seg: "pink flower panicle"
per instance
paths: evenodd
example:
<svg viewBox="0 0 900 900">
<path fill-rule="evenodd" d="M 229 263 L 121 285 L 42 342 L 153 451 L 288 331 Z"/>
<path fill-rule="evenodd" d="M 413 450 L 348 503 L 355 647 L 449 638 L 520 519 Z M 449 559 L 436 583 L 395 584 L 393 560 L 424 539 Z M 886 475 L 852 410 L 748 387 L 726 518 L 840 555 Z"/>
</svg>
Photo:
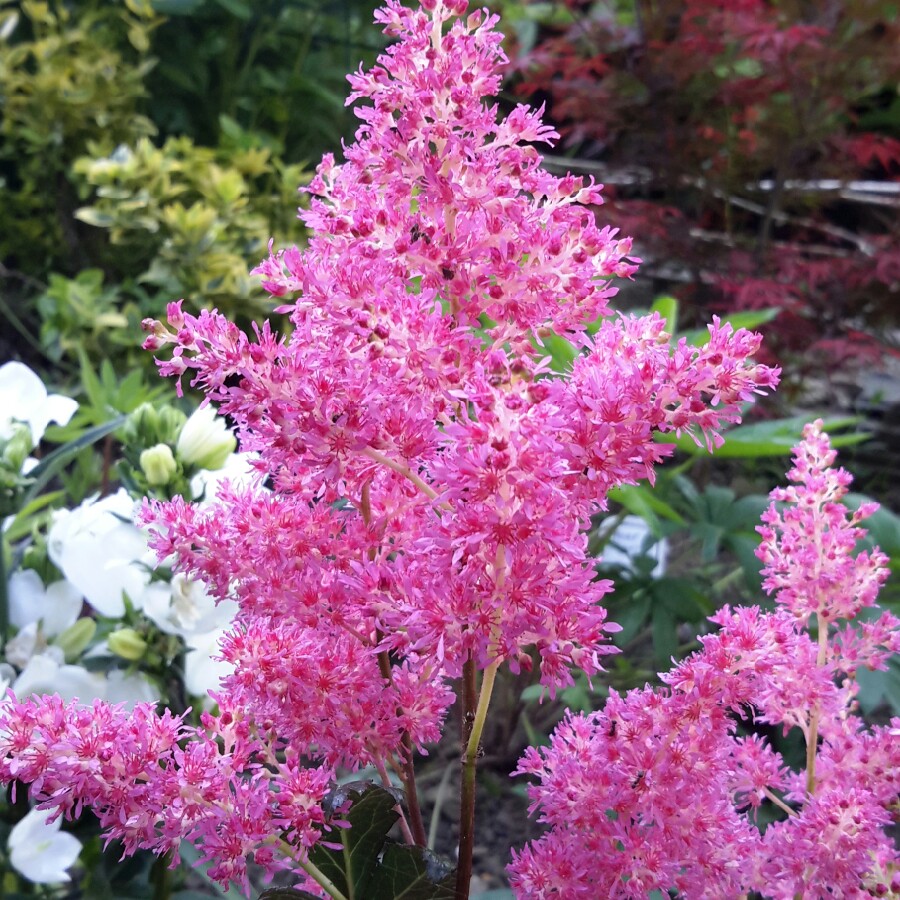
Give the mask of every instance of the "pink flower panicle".
<svg viewBox="0 0 900 900">
<path fill-rule="evenodd" d="M 814 613 L 825 626 L 837 619 L 854 619 L 862 608 L 874 605 L 879 589 L 888 576 L 887 559 L 880 551 L 863 551 L 854 556 L 850 551 L 865 532 L 857 524 L 877 510 L 877 503 L 865 503 L 852 513 L 840 502 L 848 490 L 852 477 L 842 468 L 831 468 L 836 456 L 819 421 L 805 425 L 803 441 L 796 450 L 793 468 L 787 473 L 792 485 L 774 490 L 771 495 L 773 502 L 763 516 L 763 525 L 757 529 L 763 538 L 757 554 L 763 563 L 764 589 L 805 623 Z M 782 512 L 776 503 L 787 504 Z"/>
<path fill-rule="evenodd" d="M 772 491 L 773 504 L 765 515 L 760 556 L 780 606 L 774 611 L 724 607 L 713 619 L 720 631 L 701 638 L 703 648 L 662 676 L 667 688 L 634 690 L 624 698 L 613 692 L 602 713 L 566 717 L 544 749 L 528 749 L 517 770 L 538 780 L 528 791 L 547 833 L 515 856 L 509 870 L 517 897 L 645 898 L 651 890 L 677 890 L 684 898 L 737 897 L 753 892 L 778 900 L 798 897 L 881 897 L 900 890 L 900 854 L 884 829 L 894 821 L 900 786 L 900 719 L 868 729 L 856 714 L 854 673 L 859 664 L 882 668 L 888 656 L 900 648 L 900 622 L 888 612 L 873 621 L 849 622 L 863 605 L 873 606 L 887 559 L 877 550 L 853 556 L 854 545 L 865 533 L 856 524 L 873 510 L 870 504 L 853 514 L 840 504 L 850 477 L 832 467 L 835 456 L 818 422 L 806 427 L 789 477 L 797 486 Z M 813 772 L 793 771 L 764 735 L 741 733 L 755 723 L 798 731 L 817 747 Z M 762 805 L 775 810 L 776 820 L 762 829 L 753 821 Z M 820 615 L 821 639 L 806 632 L 811 611 Z"/>
<path fill-rule="evenodd" d="M 446 684 L 471 659 L 481 668 L 504 662 L 516 671 L 539 664 L 541 682 L 552 690 L 571 682 L 571 667 L 599 672 L 614 626 L 600 603 L 610 583 L 596 580 L 586 541 L 591 515 L 605 508 L 609 488 L 649 477 L 669 449 L 654 440 L 659 432 L 688 433 L 711 447 L 723 426 L 738 421 L 743 403 L 775 386 L 779 372 L 752 362 L 759 336 L 714 321 L 706 346 L 672 345 L 661 318 L 612 316 L 613 279 L 635 272 L 630 239 L 596 223 L 600 186 L 546 173 L 534 144 L 557 138 L 538 112 L 521 106 L 502 118 L 494 101 L 504 57 L 495 17 L 457 0 L 428 0 L 416 11 L 389 0 L 377 16 L 395 41 L 372 70 L 349 78 L 360 124 L 343 164 L 326 155 L 310 185 L 309 246 L 275 251 L 255 270 L 292 322 L 286 339 L 264 324 L 248 336 L 216 312 L 189 313 L 170 303 L 167 324 L 147 320 L 147 349 L 172 351 L 160 371 L 199 388 L 236 426 L 242 451 L 252 453 L 258 477 L 250 487 L 223 486 L 203 510 L 185 502 L 145 503 L 142 515 L 159 556 L 239 605 L 240 613 L 221 650 L 232 669 L 216 698 L 224 712 L 212 729 L 220 738 L 226 714 L 247 733 L 222 751 L 209 734 L 184 730 L 157 770 L 88 783 L 71 796 L 106 810 L 109 831 L 160 851 L 183 836 L 202 845 L 219 879 L 243 882 L 247 854 L 269 868 L 295 866 L 320 833 L 319 780 L 310 786 L 271 749 L 287 741 L 293 753 L 320 764 L 323 781 L 333 765 L 386 768 L 437 738 L 451 697 Z M 552 375 L 543 340 L 551 334 L 567 337 L 581 352 L 570 373 Z M 68 778 L 68 756 L 52 749 L 32 791 L 52 805 L 39 780 Z M 132 790 L 145 791 L 156 791 L 183 819 L 154 804 L 132 823 Z M 16 705 L 7 714 L 8 728 L 30 725 L 43 706 Z M 71 708 L 48 746 L 68 740 L 68 721 L 83 715 Z M 606 316 L 592 337 L 586 326 Z"/>
<path fill-rule="evenodd" d="M 298 878 L 306 878 L 299 865 L 327 827 L 322 803 L 335 777 L 331 768 L 299 766 L 296 752 L 289 749 L 279 759 L 276 744 L 266 746 L 254 737 L 248 723 L 227 711 L 203 717 L 206 728 L 191 728 L 167 711 L 159 716 L 151 704 L 140 704 L 131 712 L 96 700 L 92 705 L 66 704 L 56 695 L 20 702 L 12 698 L 0 709 L 0 781 L 27 783 L 30 796 L 46 808 L 54 808 L 71 818 L 89 806 L 98 817 L 108 840 L 121 840 L 125 856 L 141 848 L 172 855 L 172 866 L 178 865 L 181 840 L 194 844 L 211 864 L 210 875 L 225 887 L 234 882 L 248 893 L 247 860 L 251 859 L 271 872 L 295 869 Z M 274 855 L 278 835 L 284 836 Z"/>
<path fill-rule="evenodd" d="M 470 656 L 482 668 L 498 658 L 520 668 L 537 648 L 543 682 L 552 688 L 568 683 L 572 665 L 598 672 L 612 627 L 599 603 L 609 585 L 595 582 L 584 529 L 611 487 L 648 477 L 669 448 L 654 442 L 654 432 L 688 432 L 711 446 L 722 426 L 738 420 L 742 402 L 776 385 L 778 372 L 750 362 L 760 338 L 715 321 L 705 347 L 671 346 L 662 318 L 609 318 L 591 338 L 585 325 L 609 311 L 610 277 L 631 274 L 630 243 L 594 222 L 598 187 L 542 171 L 534 143 L 555 138 L 536 112 L 520 107 L 502 120 L 488 98 L 497 91 L 503 56 L 495 18 L 479 10 L 463 17 L 461 3 L 434 3 L 415 11 L 390 1 L 378 17 L 397 41 L 369 72 L 350 78 L 361 124 L 343 165 L 326 156 L 309 188 L 314 197 L 304 219 L 313 232 L 308 249 L 273 252 L 257 271 L 293 321 L 292 337 L 283 342 L 264 329 L 251 339 L 217 316 L 170 309 L 170 329 L 153 325 L 153 339 L 174 342 L 174 355 L 161 369 L 178 377 L 186 371 L 237 425 L 242 449 L 258 453 L 261 474 L 273 490 L 264 500 L 224 493 L 214 513 L 200 519 L 185 506 L 147 507 L 145 518 L 159 530 L 158 551 L 179 553 L 180 565 L 237 597 L 247 615 L 294 615 L 313 627 L 315 615 L 354 630 L 365 645 L 437 660 L 452 677 Z M 550 377 L 540 339 L 547 333 L 568 334 L 584 351 L 568 377 Z"/>
</svg>

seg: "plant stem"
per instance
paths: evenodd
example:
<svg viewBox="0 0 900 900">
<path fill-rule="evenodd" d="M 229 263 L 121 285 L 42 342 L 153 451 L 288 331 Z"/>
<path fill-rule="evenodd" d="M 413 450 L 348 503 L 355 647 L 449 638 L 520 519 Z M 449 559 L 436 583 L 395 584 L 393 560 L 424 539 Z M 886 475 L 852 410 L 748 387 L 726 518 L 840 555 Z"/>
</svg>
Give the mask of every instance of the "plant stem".
<svg viewBox="0 0 900 900">
<path fill-rule="evenodd" d="M 398 823 L 404 839 L 410 845 L 418 843 L 413 836 L 406 816 L 401 804 L 397 803 L 394 808 L 399 816 Z M 376 769 L 381 777 L 384 788 L 390 792 L 392 789 L 391 781 L 384 763 L 381 759 L 375 758 L 374 763 Z"/>
<path fill-rule="evenodd" d="M 171 851 L 157 858 L 154 863 L 151 870 L 151 876 L 153 888 L 153 900 L 169 900 L 171 895 L 170 884 L 170 871 L 169 864 L 171 861 Z"/>
<path fill-rule="evenodd" d="M 408 733 L 404 733 L 402 740 L 404 751 L 402 763 L 402 767 L 398 773 L 403 783 L 409 815 L 410 842 L 422 847 L 426 846 L 427 840 L 417 790 L 414 767 L 412 742 Z M 387 684 L 393 683 L 389 654 L 386 650 L 378 653 L 378 661 L 381 674 Z M 380 641 L 381 635 L 377 635 Z"/>
<path fill-rule="evenodd" d="M 302 868 L 318 883 L 333 900 L 348 900 L 347 896 L 342 893 L 334 884 L 311 860 L 308 859 L 301 863 Z"/>
<path fill-rule="evenodd" d="M 408 733 L 404 733 L 402 740 L 404 748 L 403 771 L 401 776 L 403 780 L 409 814 L 409 822 L 412 832 L 412 836 L 415 844 L 422 847 L 427 846 L 427 839 L 420 805 L 418 797 L 414 766 L 412 741 Z"/>
<path fill-rule="evenodd" d="M 448 764 L 445 768 L 438 786 L 436 797 L 432 812 L 428 835 L 427 846 L 428 850 L 433 850 L 435 846 L 439 827 L 440 817 L 450 778 L 453 772 L 453 767 Z"/>
<path fill-rule="evenodd" d="M 373 449 L 368 447 L 361 451 L 362 454 L 377 462 L 386 466 L 409 480 L 414 484 L 427 496 L 433 500 L 438 496 L 437 492 L 406 465 L 394 461 Z"/>
<path fill-rule="evenodd" d="M 468 659 L 463 666 L 461 702 L 461 745 L 464 749 L 469 741 L 477 701 L 476 668 L 474 660 Z"/>
<path fill-rule="evenodd" d="M 797 814 L 795 810 L 790 807 L 785 803 L 772 791 L 769 788 L 765 787 L 763 791 L 767 798 L 775 805 L 785 812 L 791 817 L 795 817 Z"/>
<path fill-rule="evenodd" d="M 806 772 L 806 785 L 807 793 L 811 795 L 815 787 L 815 766 L 818 738 L 819 710 L 818 704 L 810 715 L 809 730 L 807 741 Z M 827 657 L 828 635 L 828 624 L 821 616 L 817 616 L 818 630 L 818 644 L 817 665 L 820 667 L 824 665 Z"/>
<path fill-rule="evenodd" d="M 468 900 L 472 871 L 472 861 L 474 846 L 475 800 L 476 778 L 476 764 L 480 749 L 481 739 L 491 698 L 496 674 L 502 661 L 497 660 L 484 671 L 478 704 L 468 729 L 469 733 L 462 761 L 462 780 L 460 798 L 460 822 L 459 855 L 456 880 L 456 893 L 458 900 Z M 469 709 L 463 709 L 464 732 L 467 726 Z M 466 673 L 464 669 L 463 684 L 463 700 L 466 693 Z M 474 660 L 468 660 L 466 666 L 471 666 L 474 673 Z"/>
</svg>

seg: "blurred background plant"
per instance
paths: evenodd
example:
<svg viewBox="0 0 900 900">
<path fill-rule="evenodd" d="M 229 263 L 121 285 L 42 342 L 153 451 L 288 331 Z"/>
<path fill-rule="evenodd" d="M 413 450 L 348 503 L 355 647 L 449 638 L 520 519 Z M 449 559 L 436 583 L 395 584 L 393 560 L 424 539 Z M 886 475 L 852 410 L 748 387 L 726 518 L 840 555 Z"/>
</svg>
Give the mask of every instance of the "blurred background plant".
<svg viewBox="0 0 900 900">
<path fill-rule="evenodd" d="M 708 317 L 708 311 L 778 307 L 782 313 L 766 327 L 766 352 L 786 369 L 779 396 L 789 403 L 817 388 L 816 376 L 840 375 L 900 350 L 900 184 L 900 53 L 900 16 L 893 0 L 839 0 L 822 4 L 759 0 L 723 4 L 710 0 L 568 0 L 558 3 L 529 0 L 499 4 L 517 24 L 511 44 L 515 93 L 533 102 L 544 102 L 563 136 L 563 156 L 552 164 L 592 174 L 607 185 L 605 217 L 636 239 L 635 248 L 644 261 L 636 281 L 646 298 L 665 292 L 680 298 L 693 322 Z"/>
<path fill-rule="evenodd" d="M 120 370 L 153 366 L 147 354 L 136 353 L 141 318 L 159 314 L 170 299 L 183 298 L 191 305 L 216 305 L 241 323 L 260 318 L 269 309 L 249 271 L 264 255 L 270 238 L 281 244 L 303 241 L 303 229 L 296 216 L 300 188 L 318 157 L 353 131 L 355 118 L 344 106 L 346 73 L 362 59 L 370 61 L 384 42 L 372 22 L 373 2 L 241 2 L 237 0 L 129 0 L 121 4 L 82 0 L 73 3 L 0 0 L 0 314 L 5 319 L 0 352 L 54 365 L 60 372 L 74 374 L 81 352 L 112 360 Z"/>
</svg>

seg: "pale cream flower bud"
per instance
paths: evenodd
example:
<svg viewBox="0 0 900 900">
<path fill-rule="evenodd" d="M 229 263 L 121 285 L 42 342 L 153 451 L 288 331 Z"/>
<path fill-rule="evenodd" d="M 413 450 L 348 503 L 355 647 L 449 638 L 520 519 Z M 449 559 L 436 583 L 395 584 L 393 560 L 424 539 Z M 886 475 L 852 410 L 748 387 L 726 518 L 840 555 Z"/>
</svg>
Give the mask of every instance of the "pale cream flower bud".
<svg viewBox="0 0 900 900">
<path fill-rule="evenodd" d="M 161 486 L 167 484 L 176 473 L 178 467 L 171 449 L 167 444 L 158 444 L 143 451 L 140 456 L 140 466 L 150 485 L 155 486 Z"/>
<path fill-rule="evenodd" d="M 130 661 L 136 661 L 142 658 L 147 648 L 147 643 L 139 633 L 131 628 L 122 628 L 110 634 L 107 641 L 110 651 L 123 659 Z"/>
</svg>

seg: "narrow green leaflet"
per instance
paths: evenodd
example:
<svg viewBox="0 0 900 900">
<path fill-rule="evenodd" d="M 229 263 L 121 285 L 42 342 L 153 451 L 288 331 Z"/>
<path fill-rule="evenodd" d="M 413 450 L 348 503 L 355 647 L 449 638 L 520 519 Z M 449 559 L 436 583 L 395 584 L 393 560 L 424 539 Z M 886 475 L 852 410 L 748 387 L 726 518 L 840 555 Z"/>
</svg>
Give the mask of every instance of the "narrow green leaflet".
<svg viewBox="0 0 900 900">
<path fill-rule="evenodd" d="M 669 296 L 663 296 L 656 299 L 653 303 L 650 311 L 658 313 L 666 322 L 666 330 L 671 334 L 677 333 L 678 317 L 678 302 L 676 298 Z"/>
<path fill-rule="evenodd" d="M 722 317 L 722 321 L 728 323 L 736 330 L 741 328 L 753 330 L 775 318 L 781 311 L 777 308 L 768 308 L 766 309 L 731 313 Z M 696 346 L 703 346 L 708 342 L 710 335 L 706 327 L 699 329 L 689 330 L 682 334 L 689 344 Z"/>
<path fill-rule="evenodd" d="M 23 506 L 30 504 L 51 479 L 80 451 L 108 435 L 124 424 L 126 417 L 123 413 L 109 421 L 88 430 L 79 437 L 65 444 L 46 456 L 29 474 L 33 481 L 23 499 Z"/>
<path fill-rule="evenodd" d="M 724 433 L 725 443 L 713 452 L 720 458 L 756 458 L 788 456 L 801 439 L 803 426 L 817 417 L 812 414 L 738 426 Z M 836 431 L 856 425 L 860 421 L 858 417 L 831 417 L 823 419 L 825 430 L 831 435 L 833 447 L 842 447 L 859 443 L 867 439 L 866 435 L 861 433 L 835 434 Z M 690 435 L 682 434 L 679 438 L 672 434 L 667 434 L 658 437 L 660 442 L 674 444 L 680 451 L 693 455 L 707 455 L 705 445 L 698 446 Z"/>
</svg>

